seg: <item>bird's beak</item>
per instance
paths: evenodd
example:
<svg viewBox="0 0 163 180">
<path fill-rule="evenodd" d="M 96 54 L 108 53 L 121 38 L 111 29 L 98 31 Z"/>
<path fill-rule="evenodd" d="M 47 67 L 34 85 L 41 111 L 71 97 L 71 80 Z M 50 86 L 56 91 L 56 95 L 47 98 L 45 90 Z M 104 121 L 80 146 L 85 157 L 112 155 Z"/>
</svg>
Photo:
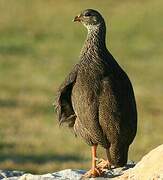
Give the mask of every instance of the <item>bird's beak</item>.
<svg viewBox="0 0 163 180">
<path fill-rule="evenodd" d="M 76 16 L 73 20 L 73 22 L 77 22 L 75 21 L 81 22 L 81 15 Z"/>
</svg>

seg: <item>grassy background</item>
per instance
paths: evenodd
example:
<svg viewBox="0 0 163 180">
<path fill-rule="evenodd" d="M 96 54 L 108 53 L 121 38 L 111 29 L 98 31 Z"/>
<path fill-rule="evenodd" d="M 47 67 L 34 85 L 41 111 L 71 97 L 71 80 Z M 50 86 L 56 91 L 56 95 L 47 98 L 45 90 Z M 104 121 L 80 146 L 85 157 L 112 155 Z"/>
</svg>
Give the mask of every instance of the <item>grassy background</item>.
<svg viewBox="0 0 163 180">
<path fill-rule="evenodd" d="M 89 168 L 90 164 L 90 148 L 79 139 L 75 138 L 73 134 L 66 128 L 59 128 L 56 119 L 52 105 L 58 87 L 72 67 L 78 60 L 79 53 L 86 35 L 86 30 L 79 24 L 73 24 L 71 20 L 83 9 L 88 8 L 95 8 L 100 10 L 106 19 L 107 27 L 107 44 L 109 49 L 128 74 L 134 86 L 137 102 L 139 118 L 139 123 L 137 136 L 133 144 L 130 149 L 130 159 L 137 161 L 146 153 L 153 148 L 162 143 L 163 113 L 163 63 L 162 46 L 163 38 L 163 1 L 159 0 L 115 1 L 111 0 L 97 1 L 86 1 L 64 0 L 60 1 L 50 0 L 20 0 L 14 0 L 10 1 L 2 0 L 0 2 L 0 111 L 0 169 L 18 169 L 38 173 L 52 172 L 64 168 Z M 100 156 L 104 156 L 103 151 L 100 147 L 99 152 Z"/>
</svg>

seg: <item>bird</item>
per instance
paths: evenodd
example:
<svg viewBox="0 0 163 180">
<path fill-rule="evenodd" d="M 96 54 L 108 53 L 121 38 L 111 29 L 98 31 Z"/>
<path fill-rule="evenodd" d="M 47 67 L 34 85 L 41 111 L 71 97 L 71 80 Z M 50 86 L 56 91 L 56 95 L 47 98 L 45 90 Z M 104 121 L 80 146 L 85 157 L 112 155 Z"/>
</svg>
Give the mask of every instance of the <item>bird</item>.
<svg viewBox="0 0 163 180">
<path fill-rule="evenodd" d="M 76 136 L 80 136 L 91 148 L 92 162 L 91 169 L 83 176 L 88 177 L 95 177 L 102 176 L 104 167 L 122 167 L 127 163 L 129 146 L 133 141 L 136 135 L 137 129 L 137 110 L 135 97 L 133 87 L 128 76 L 109 51 L 106 46 L 106 26 L 105 21 L 101 14 L 97 10 L 91 9 L 86 9 L 74 18 L 73 22 L 79 22 L 87 28 L 87 37 L 81 50 L 78 63 L 74 65 L 72 69 L 58 89 L 56 99 L 56 110 L 59 122 L 59 124 L 67 123 L 69 127 L 73 130 Z M 102 163 L 101 165 L 96 162 L 98 158 L 96 154 L 98 145 L 102 146 L 106 151 L 107 160 Z"/>
</svg>

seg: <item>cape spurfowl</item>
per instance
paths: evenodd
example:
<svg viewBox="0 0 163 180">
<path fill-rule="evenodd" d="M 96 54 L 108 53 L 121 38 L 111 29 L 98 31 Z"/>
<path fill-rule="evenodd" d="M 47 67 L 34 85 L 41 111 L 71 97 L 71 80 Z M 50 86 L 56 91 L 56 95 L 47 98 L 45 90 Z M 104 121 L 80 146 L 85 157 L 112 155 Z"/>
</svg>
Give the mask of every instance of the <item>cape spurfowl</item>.
<svg viewBox="0 0 163 180">
<path fill-rule="evenodd" d="M 106 47 L 105 41 L 106 31 L 105 21 L 104 20 L 100 13 L 92 9 L 88 9 L 83 11 L 80 15 L 76 16 L 74 20 L 82 23 L 88 29 L 88 34 L 80 54 L 79 63 L 75 65 L 67 77 L 58 90 L 56 106 L 58 116 L 60 124 L 68 122 L 69 127 L 73 128 L 76 135 L 82 137 L 88 145 L 92 146 L 92 169 L 85 174 L 86 177 L 91 177 L 100 176 L 105 165 L 117 167 L 123 166 L 127 163 L 129 145 L 131 144 L 136 134 L 137 128 L 137 113 L 135 99 L 133 89 L 129 78 L 113 57 Z M 100 164 L 96 164 L 96 149 L 99 144 L 106 149 L 107 161 Z"/>
</svg>

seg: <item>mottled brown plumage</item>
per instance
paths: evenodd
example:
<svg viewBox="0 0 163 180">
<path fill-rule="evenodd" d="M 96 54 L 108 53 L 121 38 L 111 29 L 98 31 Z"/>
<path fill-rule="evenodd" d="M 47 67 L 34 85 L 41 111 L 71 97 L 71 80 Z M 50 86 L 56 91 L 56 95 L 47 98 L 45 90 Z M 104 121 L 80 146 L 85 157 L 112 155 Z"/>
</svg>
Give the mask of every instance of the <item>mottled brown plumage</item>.
<svg viewBox="0 0 163 180">
<path fill-rule="evenodd" d="M 67 122 L 74 130 L 77 135 L 82 137 L 90 146 L 96 145 L 100 145 L 106 149 L 109 149 L 111 164 L 117 167 L 122 166 L 127 162 L 128 150 L 129 146 L 132 142 L 136 134 L 137 124 L 137 112 L 133 89 L 129 79 L 125 72 L 121 68 L 107 49 L 105 43 L 105 39 L 106 29 L 104 20 L 100 14 L 97 11 L 90 9 L 84 11 L 78 16 L 74 20 L 79 21 L 88 28 L 88 34 L 80 55 L 80 60 L 78 64 L 76 64 L 59 89 L 57 97 L 57 113 L 59 117 L 59 122 L 62 123 Z"/>
</svg>

